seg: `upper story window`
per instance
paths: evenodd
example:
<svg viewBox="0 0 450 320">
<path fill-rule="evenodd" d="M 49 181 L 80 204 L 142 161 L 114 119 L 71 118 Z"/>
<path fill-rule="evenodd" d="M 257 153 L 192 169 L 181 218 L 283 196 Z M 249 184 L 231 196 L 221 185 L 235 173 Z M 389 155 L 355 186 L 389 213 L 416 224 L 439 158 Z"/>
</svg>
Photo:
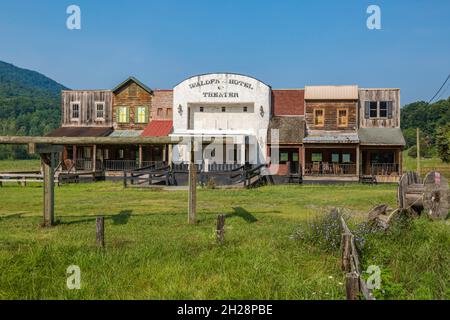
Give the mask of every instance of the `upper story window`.
<svg viewBox="0 0 450 320">
<path fill-rule="evenodd" d="M 136 112 L 135 121 L 137 123 L 147 123 L 147 107 L 145 106 L 139 106 L 136 108 Z"/>
<path fill-rule="evenodd" d="M 129 110 L 127 106 L 119 106 L 117 109 L 117 122 L 120 123 L 128 123 L 129 121 Z"/>
<path fill-rule="evenodd" d="M 375 119 L 380 118 L 388 118 L 388 119 L 392 118 L 392 114 L 393 102 L 391 101 L 367 101 L 365 104 L 365 118 Z"/>
<path fill-rule="evenodd" d="M 243 112 L 248 112 L 248 107 L 246 106 L 243 107 Z"/>
<path fill-rule="evenodd" d="M 324 126 L 324 109 L 314 109 L 314 125 L 319 127 Z"/>
<path fill-rule="evenodd" d="M 97 102 L 95 103 L 96 113 L 96 119 L 99 120 L 104 120 L 105 116 L 105 103 L 103 102 Z"/>
<path fill-rule="evenodd" d="M 80 118 L 80 102 L 72 102 L 71 105 L 71 120 L 79 120 Z"/>
<path fill-rule="evenodd" d="M 166 110 L 166 114 L 167 118 L 171 119 L 173 115 L 173 113 L 172 108 L 167 108 Z"/>
<path fill-rule="evenodd" d="M 222 107 L 221 110 L 222 112 L 226 112 L 226 107 Z"/>
<path fill-rule="evenodd" d="M 200 112 L 204 112 L 204 107 L 201 107 L 199 108 Z"/>
<path fill-rule="evenodd" d="M 157 117 L 162 117 L 163 115 L 163 108 L 158 108 L 157 111 Z"/>
<path fill-rule="evenodd" d="M 348 109 L 337 109 L 337 121 L 338 127 L 347 127 L 348 125 Z"/>
</svg>

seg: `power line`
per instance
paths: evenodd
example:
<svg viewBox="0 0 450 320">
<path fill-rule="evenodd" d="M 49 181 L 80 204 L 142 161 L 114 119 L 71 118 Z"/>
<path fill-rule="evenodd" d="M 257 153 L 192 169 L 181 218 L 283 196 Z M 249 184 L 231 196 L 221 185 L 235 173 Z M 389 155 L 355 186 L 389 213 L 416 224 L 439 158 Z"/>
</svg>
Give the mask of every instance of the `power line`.
<svg viewBox="0 0 450 320">
<path fill-rule="evenodd" d="M 436 100 L 439 101 L 444 95 L 450 87 L 450 82 L 449 82 L 444 90 L 443 89 L 441 93 Z"/>
<path fill-rule="evenodd" d="M 450 78 L 450 73 L 442 85 L 433 97 L 429 100 L 427 104 L 430 104 L 431 102 L 440 92 Z"/>
</svg>

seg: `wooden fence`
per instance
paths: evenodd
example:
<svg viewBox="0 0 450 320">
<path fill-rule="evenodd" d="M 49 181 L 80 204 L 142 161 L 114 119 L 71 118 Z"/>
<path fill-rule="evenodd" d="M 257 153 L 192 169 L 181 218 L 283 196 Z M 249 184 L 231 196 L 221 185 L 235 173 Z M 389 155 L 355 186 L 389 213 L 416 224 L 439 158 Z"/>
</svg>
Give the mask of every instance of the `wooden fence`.
<svg viewBox="0 0 450 320">
<path fill-rule="evenodd" d="M 361 296 L 366 300 L 375 300 L 367 287 L 365 280 L 361 276 L 361 269 L 359 257 L 356 247 L 354 237 L 342 216 L 340 217 L 343 231 L 342 236 L 342 241 L 341 245 L 342 251 L 342 259 L 341 263 L 342 271 L 345 272 L 346 278 L 346 292 L 347 300 L 358 300 Z"/>
</svg>

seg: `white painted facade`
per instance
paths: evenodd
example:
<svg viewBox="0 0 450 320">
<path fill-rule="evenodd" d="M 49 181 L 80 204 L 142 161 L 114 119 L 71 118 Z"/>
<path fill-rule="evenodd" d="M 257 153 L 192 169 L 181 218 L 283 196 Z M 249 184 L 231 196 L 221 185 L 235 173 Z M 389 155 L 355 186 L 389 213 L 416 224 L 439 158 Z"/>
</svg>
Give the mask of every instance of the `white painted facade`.
<svg viewBox="0 0 450 320">
<path fill-rule="evenodd" d="M 267 133 L 269 125 L 271 106 L 271 88 L 257 79 L 243 75 L 224 73 L 215 73 L 191 77 L 174 87 L 173 122 L 174 130 L 172 136 L 191 138 L 196 137 L 221 138 L 234 139 L 235 146 L 228 147 L 237 150 L 229 152 L 237 153 L 236 162 L 244 163 L 247 152 L 247 162 L 261 164 L 266 162 L 266 151 Z M 177 162 L 189 160 L 188 146 L 175 146 L 173 152 L 173 160 Z M 228 149 L 219 147 L 224 143 L 219 141 L 206 149 L 214 149 L 213 153 L 219 162 L 221 153 L 226 151 L 226 157 L 222 157 L 224 161 L 231 161 L 232 156 L 228 156 Z M 204 157 L 210 158 L 209 154 Z"/>
</svg>

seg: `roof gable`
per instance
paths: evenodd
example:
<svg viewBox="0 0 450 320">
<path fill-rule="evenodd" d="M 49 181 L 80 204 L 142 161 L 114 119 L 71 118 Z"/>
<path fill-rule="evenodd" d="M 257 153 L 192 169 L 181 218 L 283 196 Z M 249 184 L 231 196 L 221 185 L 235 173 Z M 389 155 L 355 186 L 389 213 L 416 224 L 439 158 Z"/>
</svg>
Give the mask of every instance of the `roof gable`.
<svg viewBox="0 0 450 320">
<path fill-rule="evenodd" d="M 146 91 L 150 94 L 154 93 L 153 92 L 152 89 L 151 89 L 144 84 L 136 78 L 131 76 L 121 83 L 114 88 L 112 90 L 113 93 L 116 93 L 123 88 L 127 86 L 131 83 L 135 83 L 140 87 Z"/>
</svg>

